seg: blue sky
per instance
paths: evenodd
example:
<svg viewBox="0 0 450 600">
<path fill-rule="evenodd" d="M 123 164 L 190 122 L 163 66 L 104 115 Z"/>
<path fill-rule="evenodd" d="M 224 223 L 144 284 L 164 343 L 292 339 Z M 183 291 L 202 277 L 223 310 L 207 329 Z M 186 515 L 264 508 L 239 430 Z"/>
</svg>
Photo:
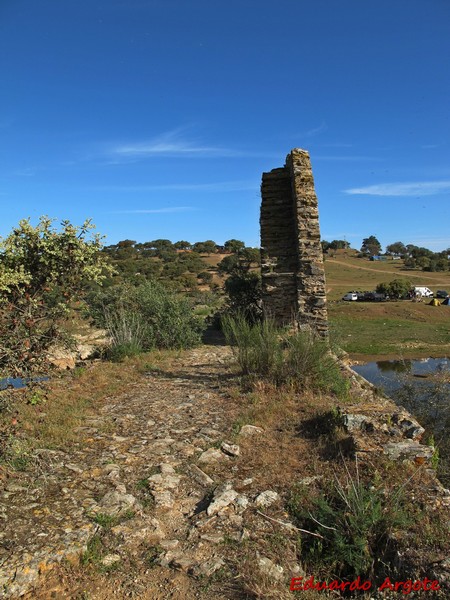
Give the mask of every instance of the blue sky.
<svg viewBox="0 0 450 600">
<path fill-rule="evenodd" d="M 79 224 L 89 216 L 110 244 L 126 238 L 143 242 L 158 238 L 187 241 L 241 239 L 249 245 L 259 245 L 259 214 L 261 173 L 283 165 L 287 153 L 296 146 L 310 151 L 319 203 L 322 237 L 329 240 L 346 238 L 354 247 L 360 247 L 362 238 L 375 234 L 383 245 L 399 240 L 439 250 L 450 247 L 450 2 L 446 0 L 258 0 L 227 0 L 0 0 L 0 60 L 2 79 L 0 102 L 0 235 L 5 236 L 21 218 L 31 217 L 34 224 L 42 213 Z"/>
</svg>

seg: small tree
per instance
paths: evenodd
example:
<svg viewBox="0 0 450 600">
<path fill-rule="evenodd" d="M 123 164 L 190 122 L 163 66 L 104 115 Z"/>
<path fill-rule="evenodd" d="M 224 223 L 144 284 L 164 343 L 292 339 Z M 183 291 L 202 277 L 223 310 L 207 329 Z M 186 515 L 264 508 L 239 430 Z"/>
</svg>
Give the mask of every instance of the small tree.
<svg viewBox="0 0 450 600">
<path fill-rule="evenodd" d="M 36 227 L 31 226 L 29 219 L 21 221 L 8 237 L 0 240 L 0 372 L 7 374 L 14 373 L 20 375 L 37 369 L 46 360 L 46 352 L 57 342 L 68 341 L 61 326 L 61 319 L 68 313 L 71 301 L 80 298 L 87 282 L 101 282 L 113 269 L 107 264 L 105 255 L 99 252 L 102 246 L 100 235 L 89 236 L 94 227 L 88 219 L 81 227 L 76 227 L 64 220 L 59 231 L 52 226 L 53 220 L 43 216 Z"/>
<path fill-rule="evenodd" d="M 381 245 L 377 238 L 373 234 L 367 238 L 363 239 L 361 250 L 362 253 L 372 256 L 380 254 L 381 250 Z"/>
<path fill-rule="evenodd" d="M 350 246 L 349 242 L 345 240 L 334 240 L 329 244 L 329 248 L 334 250 L 343 249 L 348 249 Z"/>
<path fill-rule="evenodd" d="M 244 247 L 239 250 L 238 252 L 224 257 L 218 264 L 219 273 L 223 274 L 226 273 L 230 274 L 237 273 L 245 273 L 249 271 L 252 264 L 259 265 L 261 264 L 260 250 L 258 248 Z"/>
<path fill-rule="evenodd" d="M 245 243 L 239 240 L 235 239 L 230 239 L 232 240 L 227 240 L 224 244 L 224 248 L 228 251 L 233 253 L 237 253 L 241 251 L 245 246 Z"/>
<path fill-rule="evenodd" d="M 254 272 L 248 272 L 238 273 L 234 272 L 225 282 L 225 290 L 229 298 L 227 309 L 229 313 L 234 314 L 238 313 L 243 315 L 247 321 L 253 323 L 261 319 L 262 315 L 261 293 L 261 278 L 259 274 Z"/>
<path fill-rule="evenodd" d="M 197 279 L 201 280 L 203 284 L 209 284 L 212 282 L 213 278 L 213 274 L 207 271 L 202 271 L 197 275 Z"/>
<path fill-rule="evenodd" d="M 398 299 L 405 298 L 408 294 L 411 289 L 412 285 L 410 281 L 406 279 L 395 279 L 388 283 L 382 283 L 377 285 L 376 290 L 379 293 L 383 293 L 388 295 L 392 299 Z"/>
<path fill-rule="evenodd" d="M 386 247 L 386 252 L 392 255 L 402 256 L 406 254 L 407 253 L 407 249 L 405 245 L 401 242 L 400 241 L 391 244 Z"/>
<path fill-rule="evenodd" d="M 174 244 L 174 248 L 178 250 L 190 250 L 192 246 L 189 241 L 181 240 L 179 241 L 178 241 Z"/>
<path fill-rule="evenodd" d="M 327 252 L 330 247 L 330 242 L 329 242 L 325 240 L 321 240 L 322 252 L 325 253 Z"/>
<path fill-rule="evenodd" d="M 217 247 L 216 243 L 212 240 L 208 240 L 201 242 L 197 242 L 192 246 L 192 250 L 195 252 L 203 254 L 209 254 L 216 253 L 217 249 Z"/>
</svg>

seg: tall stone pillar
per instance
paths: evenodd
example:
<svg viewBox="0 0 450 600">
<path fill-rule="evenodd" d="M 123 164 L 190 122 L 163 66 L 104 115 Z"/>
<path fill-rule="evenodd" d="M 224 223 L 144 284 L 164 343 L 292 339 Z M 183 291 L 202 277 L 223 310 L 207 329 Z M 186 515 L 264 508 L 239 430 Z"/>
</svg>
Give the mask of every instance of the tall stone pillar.
<svg viewBox="0 0 450 600">
<path fill-rule="evenodd" d="M 287 324 L 294 323 L 301 327 L 310 327 L 321 336 L 328 336 L 328 327 L 326 301 L 326 288 L 322 249 L 320 239 L 318 205 L 309 155 L 307 151 L 295 148 L 287 157 L 285 166 L 263 174 L 261 190 L 262 200 L 260 221 L 261 235 L 263 306 L 266 314 L 275 319 L 278 324 Z"/>
</svg>

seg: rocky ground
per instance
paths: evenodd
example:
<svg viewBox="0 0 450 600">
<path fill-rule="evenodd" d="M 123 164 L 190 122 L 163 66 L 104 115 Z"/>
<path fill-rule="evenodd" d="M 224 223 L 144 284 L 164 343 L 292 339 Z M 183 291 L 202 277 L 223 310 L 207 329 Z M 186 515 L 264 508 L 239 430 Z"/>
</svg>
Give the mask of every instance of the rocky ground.
<svg viewBox="0 0 450 600">
<path fill-rule="evenodd" d="M 245 525 L 244 514 L 250 506 L 253 513 L 279 501 L 276 492 L 259 488 L 238 469 L 240 446 L 230 441 L 233 410 L 226 412 L 219 379 L 227 376 L 228 348 L 204 347 L 192 351 L 169 372 L 150 371 L 116 397 L 104 401 L 94 417 L 88 419 L 78 431 L 80 440 L 70 452 L 42 449 L 35 453 L 39 472 L 34 479 L 20 472 L 8 478 L 1 496 L 0 577 L 4 597 L 16 597 L 28 592 L 32 598 L 104 598 L 115 597 L 160 598 L 210 598 L 212 584 L 215 598 L 243 597 L 239 585 L 228 581 L 224 591 L 220 582 L 226 566 L 227 543 L 238 543 L 249 535 Z M 265 435 L 261 429 L 244 425 L 237 439 Z M 262 557 L 262 569 L 277 569 Z M 76 567 L 81 553 L 85 574 Z M 49 573 L 58 564 L 64 565 L 57 572 Z"/>
<path fill-rule="evenodd" d="M 283 489 L 294 481 L 307 486 L 324 475 L 324 463 L 319 463 L 307 434 L 299 435 L 298 424 L 291 419 L 270 432 L 242 420 L 241 397 L 228 384 L 234 377 L 230 368 L 231 350 L 222 346 L 206 346 L 187 352 L 166 368 L 150 368 L 145 374 L 136 373 L 136 380 L 119 394 L 102 399 L 77 432 L 79 440 L 64 451 L 41 448 L 34 453 L 34 472 L 10 472 L 1 480 L 0 511 L 0 597 L 93 600 L 112 598 L 168 599 L 242 599 L 252 597 L 291 598 L 289 578 L 304 574 L 297 558 L 295 540 L 298 534 L 284 510 Z M 416 440 L 420 435 L 418 423 L 407 421 L 405 415 L 389 421 L 389 427 L 378 425 L 381 413 L 385 421 L 389 403 L 376 405 L 371 412 L 347 407 L 344 418 L 357 452 L 379 452 L 386 440 L 413 460 L 430 458 Z M 256 542 L 263 538 L 271 540 L 266 554 Z M 378 431 L 379 436 L 368 442 L 368 434 Z M 295 416 L 302 419 L 301 409 L 295 408 Z M 235 549 L 247 547 L 245 555 Z"/>
</svg>

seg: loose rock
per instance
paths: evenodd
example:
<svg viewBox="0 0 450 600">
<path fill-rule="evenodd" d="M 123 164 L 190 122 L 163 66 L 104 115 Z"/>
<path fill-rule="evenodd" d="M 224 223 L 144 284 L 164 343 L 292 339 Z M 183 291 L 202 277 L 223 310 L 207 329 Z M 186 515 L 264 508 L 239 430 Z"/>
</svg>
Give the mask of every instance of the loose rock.
<svg viewBox="0 0 450 600">
<path fill-rule="evenodd" d="M 226 454 L 233 457 L 236 457 L 240 455 L 240 449 L 238 445 L 229 444 L 225 442 L 224 441 L 221 445 L 221 450 Z"/>
<path fill-rule="evenodd" d="M 275 492 L 270 490 L 266 490 L 258 495 L 255 500 L 255 504 L 260 507 L 267 507 L 278 501 L 279 495 Z"/>
<path fill-rule="evenodd" d="M 214 494 L 213 500 L 208 507 L 206 511 L 208 516 L 212 516 L 231 504 L 237 497 L 238 493 L 228 484 L 217 489 Z"/>
</svg>

